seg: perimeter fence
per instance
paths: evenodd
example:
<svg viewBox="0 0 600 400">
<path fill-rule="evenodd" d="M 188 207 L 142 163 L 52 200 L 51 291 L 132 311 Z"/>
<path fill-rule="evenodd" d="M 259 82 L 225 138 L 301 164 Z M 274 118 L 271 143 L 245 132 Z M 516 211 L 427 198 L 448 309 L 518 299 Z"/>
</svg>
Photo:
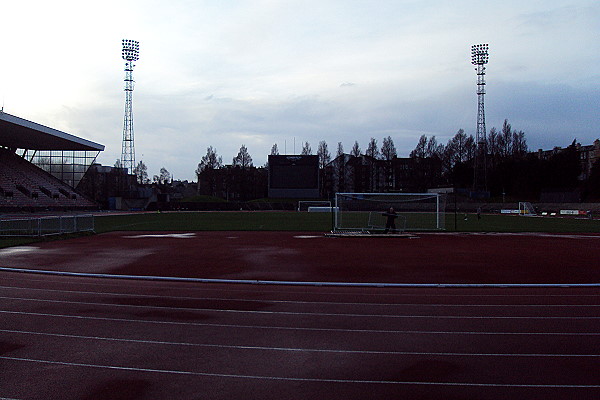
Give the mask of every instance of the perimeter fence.
<svg viewBox="0 0 600 400">
<path fill-rule="evenodd" d="M 94 231 L 95 226 L 93 215 L 74 215 L 72 216 L 54 216 L 31 218 L 20 218 L 0 219 L 0 236 L 41 236 L 56 235 L 68 233 L 85 232 Z"/>
</svg>

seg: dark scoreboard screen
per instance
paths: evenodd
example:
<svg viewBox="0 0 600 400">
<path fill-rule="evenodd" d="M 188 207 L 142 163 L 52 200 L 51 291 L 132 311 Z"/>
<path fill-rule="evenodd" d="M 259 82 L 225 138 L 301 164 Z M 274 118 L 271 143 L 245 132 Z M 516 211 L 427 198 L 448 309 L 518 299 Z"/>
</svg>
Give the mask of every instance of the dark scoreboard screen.
<svg viewBox="0 0 600 400">
<path fill-rule="evenodd" d="M 314 155 L 282 155 L 274 156 L 270 155 L 268 160 L 269 164 L 269 186 L 273 189 L 318 189 L 319 183 L 318 176 L 319 178 L 318 156 Z"/>
</svg>

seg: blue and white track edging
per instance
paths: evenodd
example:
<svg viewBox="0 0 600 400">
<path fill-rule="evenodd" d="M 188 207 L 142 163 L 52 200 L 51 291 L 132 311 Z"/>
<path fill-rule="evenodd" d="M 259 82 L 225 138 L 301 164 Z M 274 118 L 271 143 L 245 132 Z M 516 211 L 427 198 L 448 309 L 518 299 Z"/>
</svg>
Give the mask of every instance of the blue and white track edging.
<svg viewBox="0 0 600 400">
<path fill-rule="evenodd" d="M 366 282 L 362 283 L 340 282 L 327 282 L 263 280 L 220 279 L 210 278 L 192 278 L 159 276 L 127 275 L 88 273 L 31 269 L 0 267 L 0 271 L 37 274 L 59 276 L 92 278 L 154 281 L 169 282 L 204 283 L 227 284 L 280 285 L 295 286 L 324 286 L 347 287 L 366 287 L 389 288 L 557 288 L 580 287 L 600 287 L 600 283 L 545 283 L 537 284 L 533 283 L 517 284 L 488 284 L 484 283 L 478 284 L 444 283 L 386 283 Z"/>
</svg>

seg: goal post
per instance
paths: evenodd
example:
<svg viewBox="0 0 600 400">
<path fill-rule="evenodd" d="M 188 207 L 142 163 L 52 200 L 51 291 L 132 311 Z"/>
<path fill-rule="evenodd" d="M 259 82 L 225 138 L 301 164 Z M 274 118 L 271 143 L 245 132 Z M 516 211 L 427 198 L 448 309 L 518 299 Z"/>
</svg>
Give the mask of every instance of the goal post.
<svg viewBox="0 0 600 400">
<path fill-rule="evenodd" d="M 334 208 L 334 232 L 359 232 L 378 233 L 384 231 L 386 223 L 386 212 L 392 207 L 397 214 L 396 227 L 398 231 L 412 231 L 441 230 L 445 229 L 445 209 L 446 195 L 438 193 L 336 193 Z"/>
<path fill-rule="evenodd" d="M 530 202 L 519 202 L 519 215 L 526 216 L 533 216 L 537 215 L 537 214 L 534 207 L 533 206 Z"/>
</svg>

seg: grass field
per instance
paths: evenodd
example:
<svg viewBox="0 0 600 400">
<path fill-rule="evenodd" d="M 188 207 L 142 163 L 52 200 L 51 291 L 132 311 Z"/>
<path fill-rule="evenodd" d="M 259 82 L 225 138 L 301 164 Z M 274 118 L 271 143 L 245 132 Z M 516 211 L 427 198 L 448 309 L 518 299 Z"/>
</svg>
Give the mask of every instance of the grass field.
<svg viewBox="0 0 600 400">
<path fill-rule="evenodd" d="M 169 213 L 117 215 L 104 216 L 96 218 L 96 232 L 100 233 L 118 230 L 176 231 L 213 230 L 270 231 L 305 231 L 328 232 L 332 229 L 332 218 L 330 213 L 282 212 L 187 212 L 185 213 Z M 464 214 L 446 214 L 446 231 L 473 232 L 554 232 L 577 233 L 595 233 L 600 232 L 600 220 L 543 217 L 529 217 L 498 215 L 484 215 L 479 221 L 475 215 L 468 215 L 468 219 L 464 221 Z"/>
<path fill-rule="evenodd" d="M 286 231 L 330 232 L 332 228 L 332 216 L 328 213 L 282 212 L 169 212 L 165 213 L 147 213 L 99 216 L 95 218 L 95 233 L 117 231 Z M 446 232 L 538 232 L 561 233 L 600 233 L 600 220 L 547 217 L 528 217 L 501 215 L 483 215 L 479 221 L 473 213 L 465 221 L 464 214 L 447 213 L 446 218 Z M 31 243 L 39 240 L 34 238 L 2 238 L 0 242 L 0 248 Z M 62 237 L 49 237 L 40 240 L 56 240 Z"/>
<path fill-rule="evenodd" d="M 545 217 L 530 217 L 514 215 L 483 215 L 480 221 L 475 214 L 469 215 L 466 221 L 464 219 L 464 214 L 446 214 L 446 231 L 473 232 L 536 232 L 569 233 L 600 233 L 600 220 L 581 219 L 575 218 Z"/>
<path fill-rule="evenodd" d="M 268 212 L 168 212 L 166 213 L 152 213 L 102 216 L 95 219 L 96 232 L 100 233 L 118 230 L 139 231 L 197 231 L 201 230 L 234 231 L 325 231 L 331 231 L 331 215 L 327 213 Z"/>
</svg>

